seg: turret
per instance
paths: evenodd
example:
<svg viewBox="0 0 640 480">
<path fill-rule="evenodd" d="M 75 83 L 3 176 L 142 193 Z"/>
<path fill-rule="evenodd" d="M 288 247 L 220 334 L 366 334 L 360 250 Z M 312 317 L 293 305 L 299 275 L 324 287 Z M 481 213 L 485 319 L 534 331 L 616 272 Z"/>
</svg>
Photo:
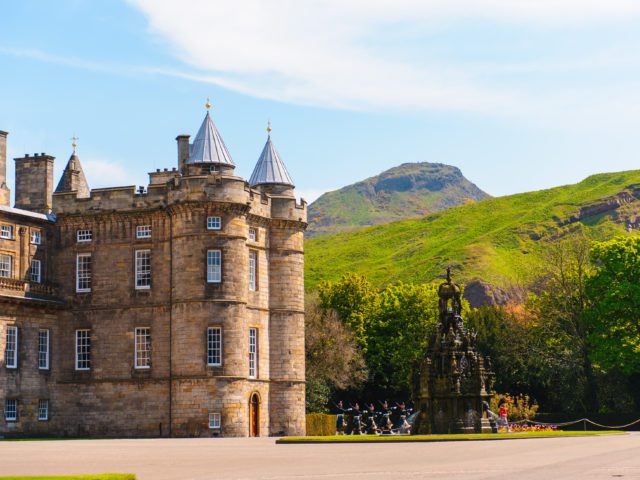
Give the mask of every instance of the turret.
<svg viewBox="0 0 640 480">
<path fill-rule="evenodd" d="M 10 190 L 7 185 L 6 180 L 6 147 L 7 137 L 8 133 L 0 130 L 0 206 L 10 206 Z"/>
<path fill-rule="evenodd" d="M 189 155 L 185 163 L 186 174 L 193 175 L 198 175 L 211 173 L 228 174 L 233 174 L 235 165 L 225 144 L 212 119 L 209 111 L 211 107 L 209 99 L 207 99 L 206 107 L 207 111 L 202 124 L 194 139 L 193 143 L 189 145 Z M 179 161 L 185 153 L 184 149 L 185 141 L 183 136 L 178 137 Z"/>
<path fill-rule="evenodd" d="M 78 156 L 76 151 L 77 143 L 76 144 L 77 138 L 73 137 L 73 151 L 65 168 L 55 191 L 55 193 L 59 193 L 76 192 L 77 198 L 88 198 L 90 195 L 90 190 Z"/>
<path fill-rule="evenodd" d="M 270 134 L 272 130 L 269 122 L 267 129 L 268 137 L 262 152 L 249 180 L 251 186 L 262 190 L 266 193 L 294 197 L 293 191 L 294 187 L 294 183 L 272 141 Z"/>
</svg>

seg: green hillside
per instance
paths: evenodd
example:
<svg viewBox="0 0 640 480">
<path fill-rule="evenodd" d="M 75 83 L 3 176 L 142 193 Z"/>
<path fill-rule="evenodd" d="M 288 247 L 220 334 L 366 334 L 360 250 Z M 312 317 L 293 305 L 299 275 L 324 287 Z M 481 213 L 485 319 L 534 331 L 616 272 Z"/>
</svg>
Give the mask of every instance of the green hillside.
<svg viewBox="0 0 640 480">
<path fill-rule="evenodd" d="M 545 240 L 561 231 L 566 231 L 581 225 L 587 227 L 595 239 L 604 239 L 626 232 L 631 224 L 632 234 L 639 234 L 640 219 L 635 217 L 640 209 L 640 170 L 594 175 L 577 184 L 485 200 L 434 213 L 417 220 L 407 220 L 306 240 L 306 287 L 311 288 L 321 280 L 338 278 L 347 271 L 364 274 L 375 284 L 379 286 L 398 281 L 427 282 L 442 274 L 442 266 L 449 263 L 461 269 L 456 278 L 464 280 L 480 278 L 495 285 L 525 284 L 530 278 L 532 268 L 539 264 Z"/>
<path fill-rule="evenodd" d="M 421 218 L 426 214 L 491 197 L 465 178 L 457 167 L 436 163 L 406 163 L 363 181 L 324 194 L 309 206 L 307 237 L 311 238 L 326 234 L 352 230 L 360 227 L 380 224 L 411 218 Z"/>
</svg>

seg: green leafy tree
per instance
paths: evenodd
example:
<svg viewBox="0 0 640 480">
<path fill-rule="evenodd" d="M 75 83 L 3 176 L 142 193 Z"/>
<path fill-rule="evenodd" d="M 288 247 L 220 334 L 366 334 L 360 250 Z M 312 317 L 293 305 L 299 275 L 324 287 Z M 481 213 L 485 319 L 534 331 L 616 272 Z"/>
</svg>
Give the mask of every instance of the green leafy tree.
<svg viewBox="0 0 640 480">
<path fill-rule="evenodd" d="M 369 348 L 366 354 L 367 363 L 372 373 L 372 380 L 378 387 L 406 394 L 409 390 L 411 370 L 414 362 L 424 353 L 430 336 L 434 332 L 438 317 L 438 307 L 437 284 L 400 284 L 390 286 L 380 294 L 380 305 L 377 311 L 378 315 L 370 322 L 369 334 Z"/>
<path fill-rule="evenodd" d="M 628 237 L 595 244 L 590 254 L 597 267 L 595 273 L 588 279 L 586 293 L 591 302 L 588 317 L 590 329 L 589 337 L 592 359 L 605 370 L 617 368 L 629 374 L 640 373 L 640 237 Z"/>
<path fill-rule="evenodd" d="M 318 288 L 319 306 L 325 310 L 334 309 L 344 323 L 349 326 L 355 337 L 359 347 L 366 353 L 368 345 L 368 327 L 370 321 L 378 315 L 380 296 L 378 292 L 366 278 L 360 275 L 352 274 L 346 274 L 339 281 L 333 282 L 326 281 L 321 283 Z"/>
</svg>

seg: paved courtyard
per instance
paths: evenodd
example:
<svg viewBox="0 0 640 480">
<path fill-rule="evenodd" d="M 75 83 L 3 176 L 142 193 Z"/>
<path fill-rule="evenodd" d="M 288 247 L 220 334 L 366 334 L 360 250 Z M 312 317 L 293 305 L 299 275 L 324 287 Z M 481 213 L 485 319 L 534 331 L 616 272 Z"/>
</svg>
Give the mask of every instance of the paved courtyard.
<svg viewBox="0 0 640 480">
<path fill-rule="evenodd" d="M 0 475 L 19 475 L 118 472 L 136 473 L 139 479 L 323 479 L 327 480 L 374 479 L 545 479 L 640 479 L 640 432 L 622 436 L 429 443 L 337 445 L 275 445 L 273 438 L 249 439 L 173 439 L 0 442 Z"/>
</svg>

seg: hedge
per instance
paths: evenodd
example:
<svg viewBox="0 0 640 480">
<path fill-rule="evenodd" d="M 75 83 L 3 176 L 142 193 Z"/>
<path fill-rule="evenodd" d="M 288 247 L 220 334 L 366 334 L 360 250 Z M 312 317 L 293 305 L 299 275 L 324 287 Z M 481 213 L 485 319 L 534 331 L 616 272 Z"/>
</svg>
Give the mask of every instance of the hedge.
<svg viewBox="0 0 640 480">
<path fill-rule="evenodd" d="M 323 414 L 317 413 L 306 414 L 306 434 L 309 436 L 324 436 L 335 435 L 336 429 L 336 415 Z"/>
</svg>

